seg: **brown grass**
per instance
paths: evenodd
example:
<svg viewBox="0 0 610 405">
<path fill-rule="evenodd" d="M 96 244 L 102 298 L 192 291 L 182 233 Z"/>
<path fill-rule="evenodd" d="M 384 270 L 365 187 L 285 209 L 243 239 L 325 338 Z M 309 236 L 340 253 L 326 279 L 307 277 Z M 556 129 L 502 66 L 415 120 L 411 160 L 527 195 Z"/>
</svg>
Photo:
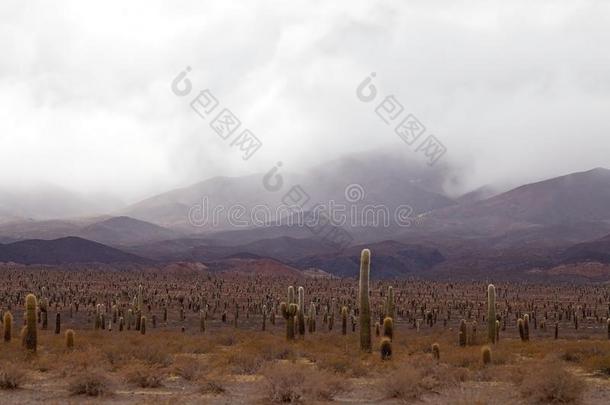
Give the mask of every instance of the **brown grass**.
<svg viewBox="0 0 610 405">
<path fill-rule="evenodd" d="M 522 375 L 516 383 L 523 397 L 536 403 L 560 403 L 564 404 L 579 403 L 585 389 L 585 381 L 581 378 L 565 370 L 562 365 L 556 361 L 546 361 L 541 363 L 532 365 L 525 368 L 525 375 Z"/>
<path fill-rule="evenodd" d="M 69 384 L 69 392 L 73 395 L 102 396 L 110 394 L 110 382 L 106 376 L 103 373 L 94 371 L 84 371 L 75 377 Z"/>
<path fill-rule="evenodd" d="M 25 374 L 22 369 L 17 366 L 7 364 L 2 366 L 2 369 L 0 369 L 0 389 L 9 390 L 16 389 L 20 387 L 23 383 L 25 379 Z"/>
</svg>

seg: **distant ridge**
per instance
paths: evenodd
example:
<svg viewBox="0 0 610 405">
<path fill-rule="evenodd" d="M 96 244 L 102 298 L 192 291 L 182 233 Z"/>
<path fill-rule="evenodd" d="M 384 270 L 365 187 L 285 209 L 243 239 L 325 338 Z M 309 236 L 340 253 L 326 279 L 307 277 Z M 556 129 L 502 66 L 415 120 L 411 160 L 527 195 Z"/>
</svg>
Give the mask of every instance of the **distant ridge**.
<svg viewBox="0 0 610 405">
<path fill-rule="evenodd" d="M 77 237 L 66 237 L 61 239 L 47 240 L 33 239 L 0 245 L 0 262 L 12 262 L 24 264 L 46 264 L 51 265 L 85 263 L 102 263 L 106 264 L 119 263 L 137 263 L 142 264 L 149 263 L 150 260 L 95 242 Z"/>
</svg>

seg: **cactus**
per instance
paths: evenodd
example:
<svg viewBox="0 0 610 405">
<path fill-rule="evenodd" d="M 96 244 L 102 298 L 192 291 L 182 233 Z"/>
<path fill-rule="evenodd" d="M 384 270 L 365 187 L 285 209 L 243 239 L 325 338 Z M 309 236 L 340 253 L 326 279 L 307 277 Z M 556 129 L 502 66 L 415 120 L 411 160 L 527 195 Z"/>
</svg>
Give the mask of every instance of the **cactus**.
<svg viewBox="0 0 610 405">
<path fill-rule="evenodd" d="M 359 304 L 360 342 L 360 350 L 364 352 L 371 352 L 371 320 L 369 296 L 370 259 L 370 251 L 367 249 L 363 249 L 361 253 L 359 288 Z"/>
<path fill-rule="evenodd" d="M 524 339 L 525 341 L 529 341 L 529 315 L 527 314 L 525 314 L 523 320 Z"/>
<path fill-rule="evenodd" d="M 143 335 L 145 335 L 146 331 L 146 316 L 142 316 L 140 322 L 140 333 Z"/>
<path fill-rule="evenodd" d="M 297 314 L 298 330 L 298 334 L 303 338 L 305 334 L 305 318 L 304 313 L 305 309 L 304 298 L 304 289 L 301 285 L 298 289 L 298 303 Z"/>
<path fill-rule="evenodd" d="M 123 317 L 119 317 L 118 321 L 119 325 L 119 331 L 122 332 L 124 328 L 124 319 Z"/>
<path fill-rule="evenodd" d="M 384 360 L 390 360 L 392 355 L 392 344 L 390 339 L 388 338 L 384 338 L 381 340 L 380 347 L 381 359 Z"/>
<path fill-rule="evenodd" d="M 375 333 L 376 337 L 379 337 L 380 335 L 380 326 L 379 322 L 376 322 L 375 325 Z"/>
<path fill-rule="evenodd" d="M 493 284 L 489 284 L 487 293 L 488 297 L 487 305 L 488 305 L 487 317 L 488 327 L 488 342 L 492 344 L 496 342 L 496 298 L 495 286 Z"/>
<path fill-rule="evenodd" d="M 608 318 L 607 321 L 607 337 L 610 341 L 610 318 Z M 5 323 L 6 325 L 6 322 Z"/>
<path fill-rule="evenodd" d="M 497 319 L 495 323 L 496 343 L 500 342 L 499 341 L 500 333 L 500 328 L 501 328 L 499 319 L 498 321 Z"/>
<path fill-rule="evenodd" d="M 265 331 L 266 329 L 266 325 L 267 309 L 266 305 L 263 305 L 262 310 L 262 331 Z"/>
<path fill-rule="evenodd" d="M 294 288 L 293 286 L 289 286 L 288 289 L 288 299 L 287 304 L 288 306 L 293 303 L 296 303 L 295 298 Z"/>
<path fill-rule="evenodd" d="M 74 346 L 74 338 L 75 334 L 73 330 L 72 329 L 68 329 L 65 333 L 66 346 L 68 349 L 72 349 Z"/>
<path fill-rule="evenodd" d="M 518 328 L 519 334 L 521 341 L 525 341 L 525 337 L 524 320 L 521 318 L 519 318 L 518 321 Z"/>
<path fill-rule="evenodd" d="M 26 297 L 26 328 L 24 340 L 26 349 L 35 353 L 37 349 L 37 331 L 36 322 L 37 324 L 36 315 L 37 301 L 36 297 L 32 294 L 28 294 Z"/>
<path fill-rule="evenodd" d="M 4 315 L 3 319 L 4 333 L 4 341 L 6 342 L 10 342 L 12 337 L 12 327 L 13 319 L 12 315 L 8 310 Z"/>
<path fill-rule="evenodd" d="M 348 312 L 347 307 L 343 306 L 341 310 L 342 324 L 342 335 L 346 335 L 347 331 L 347 320 Z"/>
<path fill-rule="evenodd" d="M 483 365 L 489 365 L 491 362 L 491 355 L 492 357 L 491 348 L 488 346 L 486 346 L 482 348 L 482 357 Z"/>
<path fill-rule="evenodd" d="M 140 314 L 142 312 L 143 302 L 143 288 L 141 284 L 138 286 L 137 301 L 137 310 Z"/>
<path fill-rule="evenodd" d="M 555 322 L 554 334 L 554 338 L 555 340 L 558 339 L 558 334 L 559 330 L 558 326 L 558 322 Z"/>
<path fill-rule="evenodd" d="M 385 317 L 388 317 L 394 319 L 395 317 L 395 302 L 393 288 L 392 286 L 389 286 L 388 289 L 385 306 Z"/>
<path fill-rule="evenodd" d="M 391 317 L 387 317 L 384 319 L 383 326 L 383 336 L 388 338 L 393 341 L 393 320 Z"/>
<path fill-rule="evenodd" d="M 200 311 L 199 314 L 200 332 L 204 333 L 205 331 L 205 316 L 203 311 Z"/>
<path fill-rule="evenodd" d="M 40 311 L 40 313 L 42 321 L 42 329 L 45 330 L 48 328 L 48 314 L 46 310 L 44 311 Z"/>
<path fill-rule="evenodd" d="M 432 352 L 434 360 L 438 361 L 436 362 L 440 361 L 440 347 L 438 343 L 433 343 L 431 347 Z"/>
<path fill-rule="evenodd" d="M 459 346 L 464 347 L 465 347 L 467 343 L 468 335 L 466 322 L 463 318 L 460 322 L 459 331 Z"/>
<path fill-rule="evenodd" d="M 61 326 L 61 320 L 60 313 L 57 313 L 56 315 L 55 330 L 55 334 L 60 334 Z"/>
<path fill-rule="evenodd" d="M 295 336 L 294 323 L 295 316 L 297 311 L 297 305 L 293 303 L 289 304 L 282 302 L 280 305 L 280 310 L 283 317 L 286 321 L 286 340 L 294 340 Z"/>
<path fill-rule="evenodd" d="M 309 328 L 308 326 L 309 332 L 310 334 L 315 332 L 316 328 L 316 310 L 315 303 L 311 302 L 310 305 L 308 319 Z"/>
</svg>

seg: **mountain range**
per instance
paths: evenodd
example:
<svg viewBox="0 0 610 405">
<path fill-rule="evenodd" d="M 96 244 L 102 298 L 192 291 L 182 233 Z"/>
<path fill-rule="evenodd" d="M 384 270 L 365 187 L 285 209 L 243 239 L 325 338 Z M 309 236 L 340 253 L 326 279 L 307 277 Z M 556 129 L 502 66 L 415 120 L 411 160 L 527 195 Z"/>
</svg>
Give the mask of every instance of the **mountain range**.
<svg viewBox="0 0 610 405">
<path fill-rule="evenodd" d="M 263 174 L 232 178 L 218 177 L 158 195 L 121 209 L 114 215 L 36 220 L 8 214 L 0 224 L 0 260 L 29 264 L 106 263 L 132 262 L 143 265 L 162 266 L 180 262 L 201 263 L 209 270 L 246 271 L 250 269 L 285 272 L 318 270 L 340 276 L 356 276 L 359 252 L 365 246 L 372 249 L 374 273 L 380 277 L 426 276 L 431 277 L 524 277 L 538 274 L 566 274 L 566 268 L 584 263 L 610 264 L 610 170 L 598 168 L 527 184 L 505 191 L 489 185 L 456 197 L 443 192 L 452 175 L 447 167 L 421 168 L 395 155 L 383 157 L 364 154 L 324 163 L 302 174 L 283 174 L 286 186 L 277 192 L 268 191 L 263 184 Z M 307 193 L 311 202 L 345 204 L 347 221 L 342 227 L 351 237 L 351 244 L 341 251 L 305 227 L 290 223 L 275 212 L 283 196 L 293 184 L 299 184 Z M 232 226 L 227 217 L 219 217 L 216 223 L 194 224 L 188 213 L 200 207 L 205 196 L 210 207 L 228 208 L 239 203 L 247 213 L 264 203 L 271 213 L 258 225 Z M 389 213 L 404 205 L 413 207 L 407 222 L 399 224 L 392 220 L 386 227 L 357 221 L 363 209 L 382 204 Z M 605 274 L 596 267 L 595 274 Z"/>
</svg>

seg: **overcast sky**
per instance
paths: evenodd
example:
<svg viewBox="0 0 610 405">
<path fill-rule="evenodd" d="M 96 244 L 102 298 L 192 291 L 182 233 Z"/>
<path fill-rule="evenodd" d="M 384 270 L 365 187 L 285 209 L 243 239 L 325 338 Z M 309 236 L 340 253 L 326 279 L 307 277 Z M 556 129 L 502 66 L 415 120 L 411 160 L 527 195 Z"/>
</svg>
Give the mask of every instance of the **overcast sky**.
<svg viewBox="0 0 610 405">
<path fill-rule="evenodd" d="M 497 181 L 539 179 L 610 164 L 610 3 L 601 1 L 496 2 L 366 1 L 209 1 L 177 2 L 135 1 L 65 2 L 2 0 L 0 10 L 0 186 L 48 183 L 87 193 L 113 193 L 129 201 L 217 175 L 236 175 L 267 170 L 279 160 L 291 171 L 345 154 L 386 146 L 421 159 L 374 114 L 374 105 L 356 99 L 356 87 L 370 72 L 376 72 L 375 84 L 381 96 L 392 94 L 448 148 L 444 160 L 469 176 L 465 183 L 474 186 Z M 263 147 L 247 161 L 188 107 L 193 95 L 206 87 L 263 142 Z M 184 98 L 172 94 L 171 81 L 188 65 L 194 93 Z"/>
</svg>

